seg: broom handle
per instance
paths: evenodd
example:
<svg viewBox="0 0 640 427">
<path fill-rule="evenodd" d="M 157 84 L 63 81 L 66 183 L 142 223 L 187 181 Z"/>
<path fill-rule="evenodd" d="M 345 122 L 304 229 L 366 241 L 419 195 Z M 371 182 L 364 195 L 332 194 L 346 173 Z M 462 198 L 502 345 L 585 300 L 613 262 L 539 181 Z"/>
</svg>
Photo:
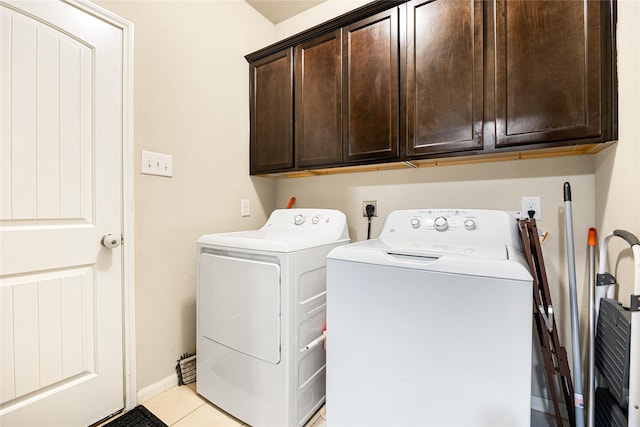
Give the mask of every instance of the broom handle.
<svg viewBox="0 0 640 427">
<path fill-rule="evenodd" d="M 565 225 L 566 232 L 567 254 L 570 298 L 572 339 L 573 370 L 574 382 L 574 402 L 576 427 L 584 427 L 584 402 L 582 378 L 582 370 L 580 346 L 579 331 L 578 306 L 576 284 L 575 260 L 571 200 L 571 191 L 569 182 L 564 182 L 564 189 Z"/>
<path fill-rule="evenodd" d="M 589 273 L 589 279 L 588 330 L 588 384 L 587 413 L 587 427 L 594 427 L 595 423 L 594 417 L 595 415 L 595 311 L 594 307 L 595 293 L 595 279 L 596 275 L 595 262 L 595 255 L 597 240 L 596 228 L 590 228 L 588 234 Z"/>
</svg>

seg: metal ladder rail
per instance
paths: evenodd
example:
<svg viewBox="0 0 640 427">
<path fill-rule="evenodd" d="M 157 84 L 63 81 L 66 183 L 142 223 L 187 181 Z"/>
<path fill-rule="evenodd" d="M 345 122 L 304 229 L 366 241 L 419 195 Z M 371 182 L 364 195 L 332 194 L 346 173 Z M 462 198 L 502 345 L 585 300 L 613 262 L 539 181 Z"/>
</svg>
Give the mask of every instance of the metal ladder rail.
<svg viewBox="0 0 640 427">
<path fill-rule="evenodd" d="M 557 427 L 563 426 L 556 386 L 557 383 L 562 392 L 569 417 L 570 425 L 575 427 L 575 414 L 573 410 L 573 391 L 566 349 L 560 345 L 553 315 L 553 308 L 541 249 L 535 219 L 518 220 L 524 254 L 533 277 L 533 290 L 534 316 L 542 353 L 547 381 L 554 408 Z"/>
</svg>

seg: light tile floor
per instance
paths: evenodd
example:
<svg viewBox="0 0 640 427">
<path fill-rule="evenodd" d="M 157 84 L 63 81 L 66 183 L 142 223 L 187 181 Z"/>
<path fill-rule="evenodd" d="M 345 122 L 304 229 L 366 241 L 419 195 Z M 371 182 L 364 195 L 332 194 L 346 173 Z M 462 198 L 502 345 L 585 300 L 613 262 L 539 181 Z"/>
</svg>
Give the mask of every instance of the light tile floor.
<svg viewBox="0 0 640 427">
<path fill-rule="evenodd" d="M 150 399 L 140 403 L 170 427 L 239 427 L 247 425 L 216 407 L 196 393 L 195 383 L 185 386 L 176 386 Z M 532 411 L 531 427 L 549 427 L 555 425 L 555 420 L 551 415 L 536 411 Z M 324 407 L 309 420 L 305 427 L 326 427 Z"/>
<path fill-rule="evenodd" d="M 186 386 L 176 386 L 146 401 L 140 403 L 170 427 L 237 427 L 247 425 L 219 409 L 197 394 L 195 390 L 195 384 L 190 384 Z M 318 411 L 304 427 L 326 427 L 322 411 Z"/>
</svg>

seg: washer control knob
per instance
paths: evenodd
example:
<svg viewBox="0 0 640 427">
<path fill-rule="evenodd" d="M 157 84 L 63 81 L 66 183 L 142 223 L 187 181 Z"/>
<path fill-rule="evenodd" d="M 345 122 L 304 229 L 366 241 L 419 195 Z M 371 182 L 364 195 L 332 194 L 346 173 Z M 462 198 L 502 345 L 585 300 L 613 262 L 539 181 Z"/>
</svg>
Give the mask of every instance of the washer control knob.
<svg viewBox="0 0 640 427">
<path fill-rule="evenodd" d="M 444 231 L 448 229 L 448 222 L 446 218 L 444 217 L 437 217 L 434 221 L 434 228 L 439 231 Z"/>
<path fill-rule="evenodd" d="M 411 219 L 411 227 L 415 229 L 419 228 L 421 224 L 420 220 L 418 218 L 415 218 Z"/>
<path fill-rule="evenodd" d="M 464 227 L 468 230 L 474 230 L 476 227 L 476 223 L 475 221 L 471 219 L 468 219 L 464 221 Z"/>
<path fill-rule="evenodd" d="M 312 219 L 312 224 L 314 224 L 314 225 L 319 223 L 320 219 L 318 216 L 314 216 Z"/>
<path fill-rule="evenodd" d="M 295 225 L 302 225 L 305 221 L 305 217 L 301 214 L 299 214 L 294 217 L 294 221 Z"/>
</svg>

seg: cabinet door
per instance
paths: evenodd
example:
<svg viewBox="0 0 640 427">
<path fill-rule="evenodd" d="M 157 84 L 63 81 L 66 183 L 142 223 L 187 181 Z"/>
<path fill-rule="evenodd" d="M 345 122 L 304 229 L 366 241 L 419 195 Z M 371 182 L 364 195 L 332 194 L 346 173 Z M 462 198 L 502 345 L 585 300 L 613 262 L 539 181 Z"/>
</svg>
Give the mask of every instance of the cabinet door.
<svg viewBox="0 0 640 427">
<path fill-rule="evenodd" d="M 289 48 L 275 53 L 250 64 L 250 94 L 251 170 L 251 174 L 258 173 L 285 170 L 294 168 L 293 133 L 293 49 Z"/>
<path fill-rule="evenodd" d="M 398 103 L 399 89 L 399 58 L 398 9 L 394 8 L 347 26 L 343 28 L 343 130 L 344 158 L 345 162 L 394 159 L 399 156 L 398 134 L 399 126 L 399 107 Z"/>
<path fill-rule="evenodd" d="M 472 0 L 418 0 L 407 3 L 407 67 L 406 71 L 407 151 L 408 156 L 458 151 L 482 148 L 483 96 L 483 2 Z"/>
<path fill-rule="evenodd" d="M 342 160 L 342 118 L 341 31 L 337 30 L 296 46 L 295 63 L 295 132 L 296 162 L 298 167 L 318 166 L 339 164 Z"/>
<path fill-rule="evenodd" d="M 603 25 L 607 25 L 606 17 L 608 2 L 594 1 L 540 1 L 496 1 L 496 147 L 588 138 L 585 142 L 591 142 L 595 139 L 606 140 L 609 136 L 611 108 L 608 77 L 610 60 L 602 56 L 607 54 L 602 34 Z"/>
</svg>

